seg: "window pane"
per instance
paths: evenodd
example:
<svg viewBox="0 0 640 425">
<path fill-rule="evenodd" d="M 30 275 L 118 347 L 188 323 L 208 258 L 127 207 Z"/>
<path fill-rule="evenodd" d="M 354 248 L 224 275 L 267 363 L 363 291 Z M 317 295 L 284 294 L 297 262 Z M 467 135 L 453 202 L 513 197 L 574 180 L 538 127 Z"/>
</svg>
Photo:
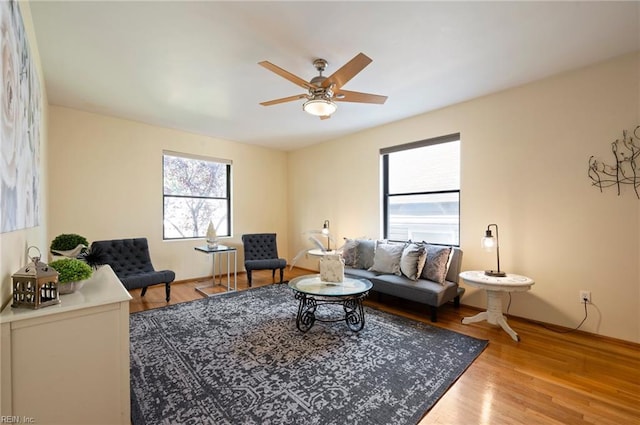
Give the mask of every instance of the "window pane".
<svg viewBox="0 0 640 425">
<path fill-rule="evenodd" d="M 163 209 L 163 235 L 165 239 L 200 238 L 206 237 L 209 222 L 212 221 L 219 236 L 231 236 L 230 197 L 230 181 L 231 165 L 230 161 L 210 159 L 185 155 L 164 153 L 163 158 Z"/>
<path fill-rule="evenodd" d="M 217 236 L 229 236 L 229 227 L 227 209 L 227 200 L 165 196 L 164 201 L 164 238 L 168 239 L 201 237 L 205 237 L 208 227 L 210 219 L 216 227 Z"/>
<path fill-rule="evenodd" d="M 178 157 L 164 154 L 164 195 L 171 195 L 196 196 L 222 198 L 226 197 L 227 191 L 227 164 L 209 161 Z"/>
<path fill-rule="evenodd" d="M 454 193 L 396 196 L 389 197 L 387 238 L 397 240 L 425 241 L 429 243 L 452 245 L 457 245 L 459 240 L 459 192 Z"/>
<path fill-rule="evenodd" d="M 460 141 L 454 141 L 395 152 L 389 154 L 389 194 L 424 192 L 448 190 L 459 190 L 460 184 L 460 163 L 459 159 Z"/>
<path fill-rule="evenodd" d="M 381 149 L 384 181 L 383 185 L 386 215 L 384 219 L 384 238 L 402 240 L 425 241 L 429 243 L 448 245 L 459 245 L 460 143 L 459 134 L 452 134 L 427 140 Z"/>
</svg>

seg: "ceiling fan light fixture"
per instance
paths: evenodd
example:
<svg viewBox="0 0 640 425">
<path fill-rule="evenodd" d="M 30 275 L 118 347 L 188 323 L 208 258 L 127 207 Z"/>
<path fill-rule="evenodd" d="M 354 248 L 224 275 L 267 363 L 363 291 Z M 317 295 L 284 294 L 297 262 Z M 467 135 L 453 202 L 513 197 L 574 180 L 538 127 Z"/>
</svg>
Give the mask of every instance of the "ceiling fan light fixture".
<svg viewBox="0 0 640 425">
<path fill-rule="evenodd" d="M 316 97 L 318 98 L 313 98 L 307 101 L 303 104 L 303 110 L 308 113 L 315 116 L 329 116 L 337 110 L 337 106 L 332 100 L 321 97 Z"/>
</svg>

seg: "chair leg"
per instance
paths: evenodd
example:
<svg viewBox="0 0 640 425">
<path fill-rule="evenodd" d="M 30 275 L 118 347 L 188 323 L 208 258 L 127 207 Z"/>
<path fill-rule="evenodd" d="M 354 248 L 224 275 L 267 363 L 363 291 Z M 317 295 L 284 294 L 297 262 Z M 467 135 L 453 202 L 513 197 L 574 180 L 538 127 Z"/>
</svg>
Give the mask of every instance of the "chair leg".
<svg viewBox="0 0 640 425">
<path fill-rule="evenodd" d="M 460 296 L 456 296 L 454 299 L 454 306 L 455 308 L 459 308 L 460 306 Z"/>
<path fill-rule="evenodd" d="M 280 283 L 283 283 L 284 269 L 285 268 L 281 268 L 280 271 Z"/>
<path fill-rule="evenodd" d="M 275 273 L 276 269 L 273 269 L 272 272 L 272 281 L 275 280 Z"/>
<path fill-rule="evenodd" d="M 147 287 L 143 287 L 141 293 L 141 297 L 144 297 L 146 293 L 147 289 Z"/>
<path fill-rule="evenodd" d="M 252 277 L 251 270 L 247 270 L 247 272 L 248 286 L 251 287 L 252 285 Z"/>
<path fill-rule="evenodd" d="M 430 311 L 431 315 L 430 320 L 431 318 L 431 322 L 437 322 L 437 307 L 431 306 L 430 307 Z"/>
<path fill-rule="evenodd" d="M 166 301 L 169 302 L 170 300 L 170 283 L 166 283 L 165 286 L 166 297 Z"/>
</svg>

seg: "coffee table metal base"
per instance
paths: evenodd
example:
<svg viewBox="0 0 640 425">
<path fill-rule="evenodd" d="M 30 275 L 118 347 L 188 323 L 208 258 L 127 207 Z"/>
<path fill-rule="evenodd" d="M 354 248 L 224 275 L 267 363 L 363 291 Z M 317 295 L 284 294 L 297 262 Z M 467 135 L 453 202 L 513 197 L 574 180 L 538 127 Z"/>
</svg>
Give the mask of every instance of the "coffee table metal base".
<svg viewBox="0 0 640 425">
<path fill-rule="evenodd" d="M 360 331 L 365 326 L 365 316 L 362 301 L 367 296 L 368 292 L 355 295 L 336 298 L 334 297 L 329 298 L 314 296 L 299 292 L 296 292 L 295 296 L 299 301 L 299 305 L 296 320 L 296 325 L 299 330 L 306 333 L 314 324 L 316 320 L 322 322 L 334 322 L 345 321 L 346 325 L 354 332 Z M 344 312 L 344 317 L 333 319 L 321 319 L 316 316 L 316 311 L 318 307 L 327 304 L 342 304 Z"/>
</svg>

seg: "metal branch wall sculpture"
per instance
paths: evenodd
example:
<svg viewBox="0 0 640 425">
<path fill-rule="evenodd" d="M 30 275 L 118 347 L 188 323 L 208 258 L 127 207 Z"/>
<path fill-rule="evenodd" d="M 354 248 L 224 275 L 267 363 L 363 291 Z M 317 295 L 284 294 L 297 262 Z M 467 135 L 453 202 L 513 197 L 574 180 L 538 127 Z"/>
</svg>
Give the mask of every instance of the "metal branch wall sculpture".
<svg viewBox="0 0 640 425">
<path fill-rule="evenodd" d="M 614 186 L 617 187 L 617 192 L 620 196 L 622 185 L 632 185 L 636 195 L 640 199 L 639 189 L 640 183 L 640 171 L 637 160 L 640 154 L 640 125 L 633 130 L 633 136 L 629 136 L 627 130 L 623 130 L 623 136 L 622 140 L 618 139 L 611 143 L 611 148 L 615 161 L 615 165 L 610 165 L 595 159 L 593 155 L 589 159 L 589 167 L 588 174 L 592 181 L 592 185 L 599 188 L 601 192 L 603 188 Z"/>
</svg>

